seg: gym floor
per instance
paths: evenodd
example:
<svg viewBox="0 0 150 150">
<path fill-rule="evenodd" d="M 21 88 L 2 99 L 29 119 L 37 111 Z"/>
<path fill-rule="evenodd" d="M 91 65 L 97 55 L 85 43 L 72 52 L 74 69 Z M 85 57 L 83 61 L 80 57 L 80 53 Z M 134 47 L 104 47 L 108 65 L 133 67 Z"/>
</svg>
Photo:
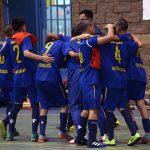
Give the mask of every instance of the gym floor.
<svg viewBox="0 0 150 150">
<path fill-rule="evenodd" d="M 48 118 L 47 131 L 46 129 L 47 136 L 50 140 L 46 143 L 42 144 L 30 142 L 31 126 L 31 110 L 21 110 L 18 116 L 16 127 L 18 131 L 19 131 L 21 135 L 19 137 L 15 137 L 15 141 L 11 142 L 7 142 L 0 139 L 0 150 L 48 150 L 76 150 L 74 149 L 81 150 L 85 150 L 90 149 L 85 146 L 78 146 L 69 144 L 67 141 L 63 140 L 56 139 L 57 134 L 58 130 L 56 128 L 59 124 L 59 111 L 57 110 L 51 110 L 49 113 Z M 111 150 L 125 150 L 123 149 L 130 150 L 147 150 L 150 148 L 150 144 L 140 144 L 131 147 L 127 146 L 127 142 L 129 138 L 130 134 L 128 129 L 124 121 L 118 112 L 114 112 L 119 120 L 120 120 L 121 124 L 120 126 L 115 129 L 115 136 L 117 141 L 117 145 L 118 146 L 102 148 L 104 149 Z M 139 133 L 143 134 L 143 132 L 140 115 L 137 110 L 134 110 L 136 117 L 137 122 L 140 129 Z M 3 109 L 0 109 L 0 119 L 2 119 L 5 115 L 5 109 L 1 108 Z M 69 134 L 73 136 L 73 133 L 69 133 Z M 99 138 L 99 133 L 98 135 L 98 140 Z"/>
</svg>

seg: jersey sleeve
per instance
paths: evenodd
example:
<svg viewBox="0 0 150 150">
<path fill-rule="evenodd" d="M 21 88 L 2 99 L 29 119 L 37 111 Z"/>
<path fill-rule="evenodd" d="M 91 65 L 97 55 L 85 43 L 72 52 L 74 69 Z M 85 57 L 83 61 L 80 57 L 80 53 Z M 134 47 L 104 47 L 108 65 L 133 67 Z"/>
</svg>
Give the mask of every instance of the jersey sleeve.
<svg viewBox="0 0 150 150">
<path fill-rule="evenodd" d="M 68 36 L 58 35 L 58 39 L 62 41 L 69 42 L 70 42 L 71 38 Z"/>
<path fill-rule="evenodd" d="M 7 53 L 10 47 L 9 43 L 5 41 L 5 42 L 2 43 L 1 41 L 0 48 L 0 55 L 8 54 Z"/>
<path fill-rule="evenodd" d="M 135 54 L 139 48 L 138 44 L 134 42 L 128 42 L 127 44 L 127 48 L 129 55 Z"/>
<path fill-rule="evenodd" d="M 69 42 L 65 42 L 65 43 L 62 50 L 63 55 L 65 56 L 72 50 L 71 45 Z"/>
<path fill-rule="evenodd" d="M 98 41 L 96 36 L 91 38 L 90 37 L 87 41 L 86 39 L 86 43 L 89 47 L 93 48 L 92 47 L 98 46 Z"/>
<path fill-rule="evenodd" d="M 30 38 L 31 37 L 26 37 L 22 42 L 22 48 L 23 52 L 27 50 L 32 50 L 33 49 L 32 42 Z"/>
</svg>

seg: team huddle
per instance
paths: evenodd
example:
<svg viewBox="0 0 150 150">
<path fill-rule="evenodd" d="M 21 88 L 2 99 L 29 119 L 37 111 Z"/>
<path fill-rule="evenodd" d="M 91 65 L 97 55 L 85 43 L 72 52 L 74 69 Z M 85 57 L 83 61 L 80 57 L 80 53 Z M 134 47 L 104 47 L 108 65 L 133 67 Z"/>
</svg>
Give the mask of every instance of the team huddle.
<svg viewBox="0 0 150 150">
<path fill-rule="evenodd" d="M 0 41 L 0 87 L 5 99 L 7 111 L 6 116 L 0 123 L 0 136 L 7 141 L 13 141 L 18 132 L 15 127 L 18 113 L 22 109 L 23 103 L 28 95 L 30 100 L 32 111 L 32 130 L 31 141 L 42 143 L 47 142 L 46 132 L 47 118 L 48 110 L 52 108 L 60 108 L 60 125 L 57 139 L 70 139 L 69 144 L 86 145 L 90 148 L 96 148 L 116 145 L 116 141 L 114 135 L 114 131 L 115 125 L 118 121 L 113 112 L 118 109 L 125 121 L 131 133 L 127 145 L 132 146 L 140 142 L 145 144 L 150 142 L 150 125 L 149 114 L 146 108 L 144 100 L 147 79 L 145 70 L 139 52 L 139 47 L 143 46 L 138 38 L 132 34 L 128 32 L 128 23 L 124 18 L 116 20 L 113 24 L 109 24 L 104 27 L 106 34 L 102 33 L 100 29 L 92 22 L 93 18 L 93 13 L 89 10 L 84 10 L 79 13 L 80 23 L 72 29 L 72 33 L 71 37 L 49 33 L 47 34 L 45 47 L 40 51 L 40 55 L 34 53 L 33 47 L 38 41 L 36 37 L 26 31 L 26 23 L 24 19 L 18 17 L 13 19 L 11 25 L 7 25 L 5 29 L 5 38 Z M 145 135 L 141 136 L 138 131 L 138 127 L 133 113 L 130 107 L 130 100 L 134 100 L 141 114 L 143 127 Z M 68 110 L 71 115 L 75 128 L 76 138 L 71 138 L 66 130 L 68 115 Z M 60 71 L 63 65 L 67 68 L 68 72 L 67 80 L 68 86 L 68 94 L 63 83 Z M 101 140 L 97 140 L 97 128 L 100 128 Z"/>
</svg>

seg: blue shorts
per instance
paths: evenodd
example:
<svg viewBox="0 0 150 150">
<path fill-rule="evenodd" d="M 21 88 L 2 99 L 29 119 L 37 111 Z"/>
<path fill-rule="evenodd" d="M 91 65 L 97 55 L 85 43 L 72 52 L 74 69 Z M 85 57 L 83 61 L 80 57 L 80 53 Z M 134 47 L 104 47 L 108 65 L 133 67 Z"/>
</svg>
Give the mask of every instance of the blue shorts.
<svg viewBox="0 0 150 150">
<path fill-rule="evenodd" d="M 73 107 L 78 105 L 80 108 L 82 104 L 81 95 L 81 90 L 79 81 L 80 77 L 80 69 L 76 69 L 76 70 L 69 72 L 68 77 L 68 103 L 70 107 Z"/>
<path fill-rule="evenodd" d="M 11 98 L 14 104 L 15 103 L 21 103 L 21 104 L 25 101 L 27 96 L 29 97 L 30 101 L 31 104 L 38 103 L 37 96 L 37 92 L 35 84 L 34 83 L 26 87 L 14 87 L 11 96 L 12 94 Z"/>
<path fill-rule="evenodd" d="M 0 102 L 11 103 L 11 92 L 10 88 L 4 87 L 0 87 Z"/>
<path fill-rule="evenodd" d="M 81 88 L 82 98 L 82 102 L 84 110 L 89 110 L 98 109 L 100 108 L 101 94 L 101 86 L 99 85 L 82 85 Z"/>
<path fill-rule="evenodd" d="M 129 80 L 127 86 L 127 98 L 128 102 L 130 100 L 136 100 L 134 101 L 140 100 L 144 100 L 146 87 L 146 82 L 139 81 Z"/>
<path fill-rule="evenodd" d="M 116 108 L 126 108 L 127 104 L 127 91 L 125 89 L 111 88 L 107 87 L 105 90 L 105 95 L 104 104 L 103 106 L 105 110 L 115 111 Z"/>
<path fill-rule="evenodd" d="M 67 99 L 66 93 L 62 84 L 60 87 L 60 85 L 45 81 L 37 81 L 37 91 L 38 95 L 37 93 L 37 98 L 40 103 L 41 109 L 58 108 L 66 106 L 68 102 Z"/>
</svg>

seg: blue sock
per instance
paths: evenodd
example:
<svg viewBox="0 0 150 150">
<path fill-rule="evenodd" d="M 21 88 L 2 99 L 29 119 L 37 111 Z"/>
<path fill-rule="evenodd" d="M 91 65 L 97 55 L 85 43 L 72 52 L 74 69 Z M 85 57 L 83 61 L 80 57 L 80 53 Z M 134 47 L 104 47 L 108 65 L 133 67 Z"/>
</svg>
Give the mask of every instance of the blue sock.
<svg viewBox="0 0 150 150">
<path fill-rule="evenodd" d="M 32 112 L 32 133 L 37 133 L 39 122 L 39 104 L 37 103 L 33 104 L 31 104 Z"/>
<path fill-rule="evenodd" d="M 102 109 L 101 107 L 98 117 L 98 126 L 100 130 L 100 135 L 102 136 L 107 133 L 106 128 L 106 118 L 105 113 Z"/>
<path fill-rule="evenodd" d="M 79 141 L 83 139 L 86 134 L 87 118 L 80 116 L 79 123 L 77 131 L 77 138 Z"/>
<path fill-rule="evenodd" d="M 150 119 L 142 119 L 143 126 L 145 133 L 150 133 Z"/>
<path fill-rule="evenodd" d="M 114 122 L 118 121 L 117 120 L 116 116 L 114 114 L 113 112 L 113 114 Z"/>
<path fill-rule="evenodd" d="M 9 113 L 12 107 L 12 103 L 8 103 L 6 109 L 6 116 L 3 120 L 5 127 L 7 127 L 7 125 L 9 122 Z"/>
<path fill-rule="evenodd" d="M 46 128 L 47 120 L 47 116 L 40 116 L 40 135 L 46 136 L 45 135 Z"/>
<path fill-rule="evenodd" d="M 67 124 L 68 113 L 60 113 L 60 131 L 64 133 L 65 133 L 65 129 Z"/>
<path fill-rule="evenodd" d="M 68 118 L 67 127 L 69 128 L 73 125 L 74 125 L 72 117 L 70 111 L 68 114 Z"/>
<path fill-rule="evenodd" d="M 9 119 L 9 132 L 12 132 L 13 133 L 15 129 L 15 125 L 18 112 L 22 109 L 22 104 L 14 104 L 13 103 L 12 108 L 10 112 Z"/>
<path fill-rule="evenodd" d="M 109 139 L 110 140 L 114 139 L 114 116 L 113 112 L 106 112 L 106 123 L 107 131 Z"/>
<path fill-rule="evenodd" d="M 97 131 L 97 123 L 98 125 L 97 120 L 88 120 L 88 135 L 89 133 L 88 138 L 88 142 L 91 143 L 92 143 L 96 141 Z"/>
<path fill-rule="evenodd" d="M 128 109 L 125 108 L 125 109 L 121 111 L 121 113 L 123 117 L 124 118 L 127 125 L 130 131 L 132 136 L 136 134 L 137 131 L 132 117 L 130 111 L 129 113 Z"/>
</svg>

